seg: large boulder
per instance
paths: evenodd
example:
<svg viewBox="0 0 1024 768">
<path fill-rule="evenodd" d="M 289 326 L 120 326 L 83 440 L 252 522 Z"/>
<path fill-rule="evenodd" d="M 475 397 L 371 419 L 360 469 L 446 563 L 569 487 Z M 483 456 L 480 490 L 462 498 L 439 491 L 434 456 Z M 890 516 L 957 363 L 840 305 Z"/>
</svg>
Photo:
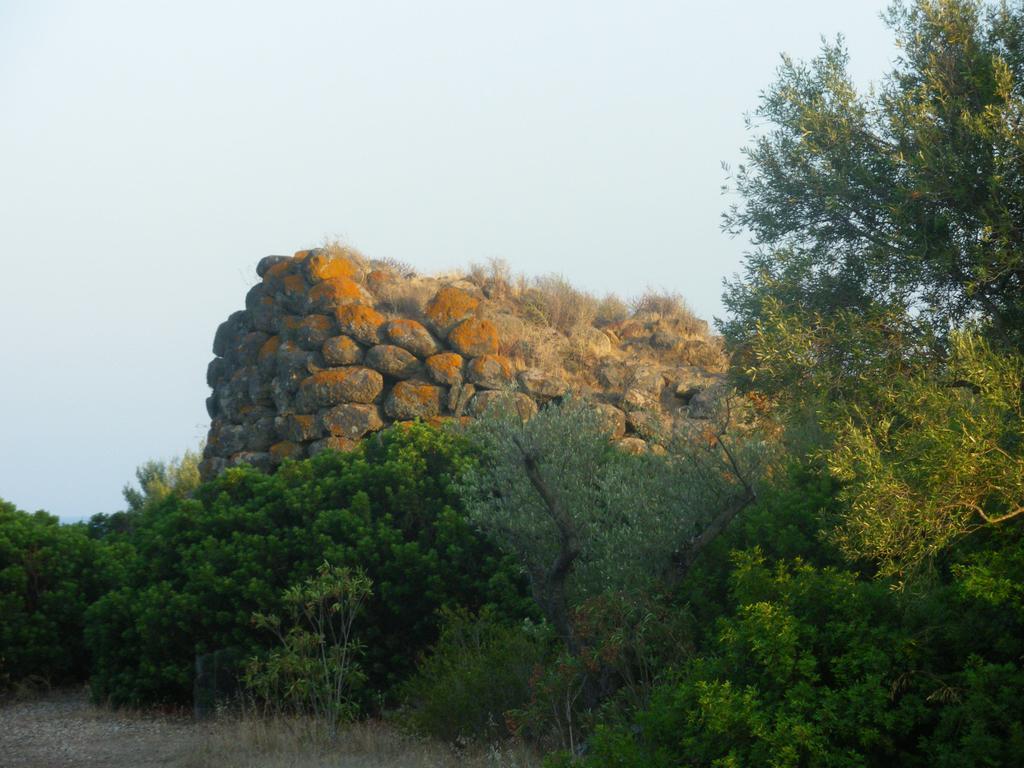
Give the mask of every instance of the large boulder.
<svg viewBox="0 0 1024 768">
<path fill-rule="evenodd" d="M 283 440 L 299 443 L 305 442 L 319 438 L 324 432 L 316 415 L 292 414 L 277 416 L 274 422 L 277 435 Z"/>
<path fill-rule="evenodd" d="M 215 357 L 208 365 L 207 369 L 206 380 L 207 384 L 211 389 L 216 388 L 218 384 L 230 376 L 230 367 L 224 357 Z"/>
<path fill-rule="evenodd" d="M 524 421 L 528 420 L 538 413 L 538 407 L 534 400 L 522 393 L 496 390 L 477 391 L 469 404 L 468 411 L 470 416 L 479 417 L 491 412 L 511 412 L 516 414 Z"/>
<path fill-rule="evenodd" d="M 438 335 L 444 337 L 460 322 L 473 315 L 479 305 L 479 301 L 464 291 L 453 287 L 445 287 L 440 289 L 424 310 L 424 315 L 428 323 Z"/>
<path fill-rule="evenodd" d="M 491 354 L 497 354 L 499 350 L 499 340 L 497 330 L 493 323 L 489 320 L 470 317 L 453 328 L 448 337 L 448 341 L 453 350 L 466 357 L 476 357 Z"/>
<path fill-rule="evenodd" d="M 247 443 L 247 435 L 244 425 L 228 423 L 222 420 L 214 419 L 208 438 L 207 444 L 212 455 L 226 458 L 235 453 L 245 450 Z"/>
<path fill-rule="evenodd" d="M 626 431 L 626 414 L 620 409 L 610 404 L 604 403 L 596 403 L 591 407 L 597 412 L 604 431 L 613 439 L 617 440 L 623 437 Z"/>
<path fill-rule="evenodd" d="M 216 356 L 225 356 L 228 350 L 232 346 L 244 335 L 252 329 L 251 319 L 247 311 L 241 310 L 230 315 L 218 328 L 215 334 L 212 351 Z"/>
<path fill-rule="evenodd" d="M 309 308 L 315 312 L 332 312 L 341 306 L 356 303 L 368 304 L 372 299 L 369 293 L 353 280 L 347 277 L 336 277 L 317 283 L 311 287 L 308 294 Z"/>
<path fill-rule="evenodd" d="M 363 349 L 351 338 L 341 334 L 325 340 L 322 346 L 322 355 L 326 365 L 331 366 L 343 366 L 354 365 L 362 362 L 364 356 Z"/>
<path fill-rule="evenodd" d="M 270 255 L 262 258 L 258 263 L 256 268 L 256 272 L 259 277 L 263 278 L 270 267 L 274 266 L 274 265 L 289 261 L 290 257 L 282 255 Z"/>
<path fill-rule="evenodd" d="M 405 420 L 418 418 L 423 419 L 440 415 L 445 396 L 445 391 L 443 387 L 416 380 L 399 381 L 393 388 L 385 403 L 385 412 L 388 417 L 398 420 Z"/>
<path fill-rule="evenodd" d="M 304 379 L 301 383 L 296 401 L 296 408 L 303 413 L 311 413 L 316 410 L 350 402 L 361 403 L 373 403 L 383 390 L 383 378 L 379 372 L 362 366 L 352 366 L 343 368 L 334 368 L 318 372 Z"/>
<path fill-rule="evenodd" d="M 399 319 L 388 322 L 383 328 L 383 336 L 391 343 L 407 350 L 418 357 L 426 358 L 440 351 L 441 347 L 439 343 L 421 323 L 410 319 Z"/>
<path fill-rule="evenodd" d="M 335 325 L 332 318 L 321 314 L 312 314 L 303 318 L 293 332 L 293 338 L 300 347 L 307 350 L 319 350 L 327 339 L 333 336 L 335 332 Z"/>
<path fill-rule="evenodd" d="M 245 451 L 234 454 L 227 462 L 227 466 L 236 467 L 245 465 L 250 466 L 262 472 L 267 472 L 271 471 L 274 465 L 273 459 L 268 451 Z"/>
<path fill-rule="evenodd" d="M 637 410 L 650 410 L 659 406 L 662 391 L 665 385 L 665 379 L 660 369 L 655 366 L 641 365 L 634 368 L 626 384 L 622 400 L 623 408 L 628 411 Z"/>
<path fill-rule="evenodd" d="M 330 436 L 345 438 L 349 440 L 358 440 L 369 432 L 376 431 L 382 428 L 384 424 L 377 406 L 366 404 L 344 404 L 332 408 L 321 413 L 320 418 L 321 423 Z"/>
<path fill-rule="evenodd" d="M 363 364 L 393 378 L 406 379 L 411 378 L 421 371 L 422 365 L 418 358 L 404 348 L 393 345 L 377 345 L 368 350 Z"/>
<path fill-rule="evenodd" d="M 425 362 L 425 367 L 428 377 L 436 383 L 452 386 L 462 383 L 464 358 L 456 352 L 443 352 L 429 357 Z"/>
<path fill-rule="evenodd" d="M 272 377 L 276 373 L 277 367 L 277 357 L 281 342 L 280 335 L 274 335 L 267 338 L 261 347 L 257 354 L 257 368 L 261 376 L 268 378 Z"/>
<path fill-rule="evenodd" d="M 350 279 L 358 275 L 360 268 L 356 260 L 349 254 L 344 253 L 342 249 L 316 249 L 308 252 L 302 260 L 302 271 L 308 281 L 314 284 L 333 279 L 346 278 Z"/>
<path fill-rule="evenodd" d="M 467 380 L 479 387 L 490 389 L 504 389 L 513 385 L 513 372 L 511 363 L 507 358 L 494 354 L 487 354 L 471 360 L 467 372 Z"/>
<path fill-rule="evenodd" d="M 535 398 L 549 399 L 565 395 L 569 388 L 562 375 L 537 369 L 525 369 L 518 374 L 518 381 L 523 391 Z"/>
<path fill-rule="evenodd" d="M 349 304 L 337 308 L 335 315 L 339 330 L 343 333 L 364 344 L 373 345 L 379 343 L 381 339 L 380 330 L 385 321 L 385 317 L 371 307 L 360 304 Z"/>
</svg>

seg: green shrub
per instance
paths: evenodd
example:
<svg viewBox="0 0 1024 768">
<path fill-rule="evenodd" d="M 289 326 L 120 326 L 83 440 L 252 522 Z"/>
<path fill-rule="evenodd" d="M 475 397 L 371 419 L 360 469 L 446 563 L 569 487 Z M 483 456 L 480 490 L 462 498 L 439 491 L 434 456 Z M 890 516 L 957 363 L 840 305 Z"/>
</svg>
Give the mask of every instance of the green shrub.
<svg viewBox="0 0 1024 768">
<path fill-rule="evenodd" d="M 529 623 L 511 625 L 501 620 L 490 611 L 483 611 L 478 617 L 461 610 L 445 612 L 445 623 L 439 639 L 422 660 L 416 672 L 401 689 L 406 704 L 405 721 L 417 732 L 449 741 L 499 739 L 512 734 L 506 713 L 526 704 L 531 694 L 530 679 L 550 653 L 551 639 L 545 628 Z"/>
<path fill-rule="evenodd" d="M 599 730 L 594 740 L 593 765 L 669 766 L 688 761 L 702 765 L 899 765 L 904 750 L 913 745 L 912 725 L 924 701 L 917 695 L 891 696 L 891 682 L 913 668 L 912 637 L 898 625 L 895 606 L 884 584 L 860 581 L 851 573 L 814 567 L 798 561 L 786 566 L 769 564 L 758 550 L 737 554 L 730 587 L 737 612 L 719 620 L 714 644 L 683 667 L 677 681 L 657 688 L 649 707 L 636 718 L 642 737 L 635 740 L 627 729 Z"/>
<path fill-rule="evenodd" d="M 287 463 L 270 477 L 248 468 L 231 469 L 198 488 L 191 499 L 173 495 L 139 512 L 131 532 L 121 538 L 132 546 L 124 586 L 103 597 L 88 612 L 87 638 L 95 659 L 92 687 L 95 696 L 118 703 L 183 702 L 189 700 L 195 656 L 232 648 L 241 658 L 261 651 L 267 640 L 249 621 L 253 612 L 279 613 L 282 590 L 305 579 L 324 559 L 341 567 L 361 568 L 374 584 L 357 637 L 367 649 L 364 664 L 369 690 L 387 692 L 411 672 L 416 656 L 437 638 L 437 609 L 447 605 L 478 610 L 488 604 L 507 615 L 521 617 L 532 609 L 517 568 L 471 528 L 465 519 L 452 480 L 467 459 L 460 439 L 422 425 L 390 429 L 350 453 L 326 452 L 306 461 Z"/>
<path fill-rule="evenodd" d="M 691 610 L 698 634 L 695 648 L 676 657 L 674 669 L 665 664 L 648 706 L 639 707 L 630 722 L 607 718 L 591 737 L 587 764 L 597 766 L 732 765 L 881 766 L 1024 765 L 1024 668 L 1024 606 L 1019 585 L 1024 582 L 1024 527 L 980 532 L 960 545 L 914 592 L 896 592 L 869 569 L 858 570 L 843 561 L 824 533 L 836 502 L 836 484 L 820 473 L 804 468 L 762 498 L 704 557 L 675 595 L 678 610 Z"/>
<path fill-rule="evenodd" d="M 318 568 L 316 573 L 301 584 L 288 588 L 282 596 L 287 622 L 277 615 L 254 613 L 252 623 L 261 628 L 271 631 L 279 642 L 278 646 L 262 656 L 253 657 L 246 665 L 243 680 L 246 688 L 265 714 L 309 715 L 316 721 L 327 725 L 333 735 L 339 723 L 352 720 L 359 710 L 352 693 L 366 680 L 357 662 L 363 648 L 354 640 L 353 626 L 364 602 L 372 592 L 371 582 L 361 573 L 325 563 Z"/>
<path fill-rule="evenodd" d="M 90 601 L 96 598 L 105 582 L 100 545 L 88 538 L 83 525 L 61 525 L 57 517 L 41 511 L 31 514 L 17 509 L 10 503 L 0 500 L 0 686 L 30 679 L 54 683 L 83 679 L 87 670 L 87 656 L 83 642 L 84 613 Z"/>
</svg>

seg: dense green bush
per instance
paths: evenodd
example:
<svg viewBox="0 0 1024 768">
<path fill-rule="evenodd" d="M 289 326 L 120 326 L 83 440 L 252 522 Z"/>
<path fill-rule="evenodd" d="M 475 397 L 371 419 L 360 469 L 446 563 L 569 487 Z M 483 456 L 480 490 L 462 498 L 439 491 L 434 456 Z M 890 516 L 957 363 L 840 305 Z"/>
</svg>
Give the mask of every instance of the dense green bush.
<svg viewBox="0 0 1024 768">
<path fill-rule="evenodd" d="M 258 652 L 266 639 L 250 623 L 252 612 L 279 613 L 282 590 L 309 577 L 321 562 L 362 569 L 375 585 L 359 627 L 358 640 L 367 648 L 363 664 L 371 689 L 385 692 L 411 672 L 417 654 L 437 638 L 438 608 L 464 606 L 474 611 L 491 604 L 503 615 L 520 617 L 532 610 L 517 568 L 469 527 L 453 489 L 453 477 L 468 459 L 460 439 L 421 425 L 391 429 L 348 453 L 325 452 L 310 460 L 285 464 L 271 477 L 248 468 L 232 469 L 198 488 L 190 499 L 172 495 L 139 511 L 128 533 L 110 532 L 106 540 L 127 542 L 131 548 L 124 585 L 105 596 L 88 611 L 87 639 L 95 659 L 92 682 L 94 695 L 117 703 L 180 702 L 189 700 L 195 656 L 232 648 L 240 657 Z"/>
<path fill-rule="evenodd" d="M 83 679 L 87 672 L 87 656 L 83 642 L 84 614 L 89 603 L 97 597 L 108 577 L 100 561 L 100 546 L 88 537 L 83 525 L 62 526 L 56 517 L 41 511 L 31 514 L 17 509 L 10 503 L 0 500 L 0 687 L 28 679 L 57 683 Z"/>
<path fill-rule="evenodd" d="M 530 622 L 513 624 L 501 620 L 488 610 L 475 617 L 461 610 L 445 612 L 445 623 L 438 640 L 421 661 L 416 672 L 401 689 L 406 706 L 403 719 L 415 731 L 449 741 L 472 739 L 487 740 L 508 737 L 514 725 L 507 716 L 510 711 L 526 706 L 531 696 L 531 679 L 551 654 L 553 639 L 548 628 Z"/>
<path fill-rule="evenodd" d="M 631 722 L 597 727 L 586 763 L 597 766 L 723 765 L 831 766 L 836 765 L 1012 765 L 1024 761 L 1024 705 L 1019 694 L 1024 680 L 1024 618 L 1019 585 L 1024 582 L 1024 537 L 1012 529 L 986 533 L 952 552 L 913 592 L 901 592 L 842 561 L 826 535 L 838 489 L 826 475 L 804 468 L 763 498 L 707 555 L 674 596 L 680 609 L 692 612 L 699 633 L 695 649 L 664 669 L 648 706 L 640 708 Z"/>
</svg>

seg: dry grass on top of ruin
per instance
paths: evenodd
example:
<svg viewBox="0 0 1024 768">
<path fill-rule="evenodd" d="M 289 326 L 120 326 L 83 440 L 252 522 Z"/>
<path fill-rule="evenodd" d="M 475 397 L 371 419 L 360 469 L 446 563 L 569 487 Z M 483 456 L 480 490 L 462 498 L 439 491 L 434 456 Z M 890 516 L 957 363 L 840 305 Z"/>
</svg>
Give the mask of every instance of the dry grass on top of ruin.
<svg viewBox="0 0 1024 768">
<path fill-rule="evenodd" d="M 480 300 L 475 314 L 492 321 L 502 342 L 500 351 L 519 369 L 536 368 L 562 371 L 586 384 L 599 360 L 615 359 L 632 364 L 653 363 L 662 365 L 693 366 L 712 372 L 723 372 L 727 365 L 720 337 L 711 333 L 708 323 L 696 316 L 679 293 L 650 290 L 628 301 L 614 294 L 598 297 L 573 285 L 566 277 L 555 274 L 531 277 L 513 271 L 507 262 L 496 259 L 470 265 L 466 271 L 435 275 L 421 275 L 409 264 L 395 260 L 367 258 L 354 249 L 336 242 L 325 242 L 320 250 L 332 259 L 341 256 L 359 265 L 353 277 L 371 290 L 376 299 L 375 309 L 389 316 L 422 319 L 425 308 L 441 287 L 453 285 Z"/>
</svg>

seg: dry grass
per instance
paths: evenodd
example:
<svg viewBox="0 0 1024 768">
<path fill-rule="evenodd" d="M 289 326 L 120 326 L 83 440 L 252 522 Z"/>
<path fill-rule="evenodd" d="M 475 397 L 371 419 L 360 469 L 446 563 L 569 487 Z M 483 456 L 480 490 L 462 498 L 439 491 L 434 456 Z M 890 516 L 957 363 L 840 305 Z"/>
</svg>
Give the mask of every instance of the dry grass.
<svg viewBox="0 0 1024 768">
<path fill-rule="evenodd" d="M 630 313 L 629 305 L 614 293 L 610 293 L 598 302 L 594 321 L 596 325 L 601 326 L 611 325 L 622 322 L 628 318 Z"/>
<path fill-rule="evenodd" d="M 500 768 L 528 768 L 542 764 L 540 758 L 521 743 L 511 742 L 481 747 L 468 746 L 460 748 L 403 734 L 387 724 L 376 722 L 357 723 L 346 727 L 332 739 L 306 720 L 241 720 L 219 722 L 183 764 L 182 768 L 334 768 L 342 767 L 363 768 L 444 768 L 458 766 Z"/>
<path fill-rule="evenodd" d="M 421 317 L 425 306 L 437 291 L 439 286 L 437 282 L 427 278 L 410 278 L 398 280 L 380 285 L 376 288 L 375 293 L 377 300 L 376 308 L 386 313 L 417 319 Z"/>
<path fill-rule="evenodd" d="M 576 327 L 592 325 L 597 314 L 598 302 L 593 296 L 576 288 L 561 275 L 550 275 L 534 279 L 530 286 L 520 298 L 528 317 L 569 335 Z"/>
<path fill-rule="evenodd" d="M 418 272 L 412 265 L 407 262 L 393 258 L 387 257 L 380 259 L 371 259 L 368 264 L 370 270 L 379 270 L 391 273 L 402 279 L 409 279 L 417 276 Z"/>
<path fill-rule="evenodd" d="M 680 294 L 648 290 L 632 301 L 631 306 L 634 316 L 642 314 L 656 315 L 662 319 L 673 323 L 680 332 L 695 336 L 704 336 L 708 334 L 708 327 L 707 322 L 697 317 Z"/>
<path fill-rule="evenodd" d="M 460 748 L 404 734 L 391 725 L 375 721 L 352 724 L 332 738 L 308 720 L 222 717 L 214 721 L 195 722 L 187 712 L 113 709 L 92 704 L 85 689 L 48 691 L 24 691 L 19 698 L 7 697 L 0 701 L 0 764 L 5 768 L 65 768 L 130 766 L 134 768 L 360 768 L 445 768 L 464 765 L 470 768 L 533 768 L 541 766 L 541 757 L 521 743 L 512 741 L 485 746 L 467 746 Z"/>
<path fill-rule="evenodd" d="M 487 298 L 496 299 L 503 299 L 516 298 L 525 290 L 527 281 L 523 275 L 514 275 L 508 262 L 502 259 L 491 258 L 485 264 L 477 263 L 471 263 L 468 272 L 465 277 L 468 281 L 478 286 Z"/>
</svg>

